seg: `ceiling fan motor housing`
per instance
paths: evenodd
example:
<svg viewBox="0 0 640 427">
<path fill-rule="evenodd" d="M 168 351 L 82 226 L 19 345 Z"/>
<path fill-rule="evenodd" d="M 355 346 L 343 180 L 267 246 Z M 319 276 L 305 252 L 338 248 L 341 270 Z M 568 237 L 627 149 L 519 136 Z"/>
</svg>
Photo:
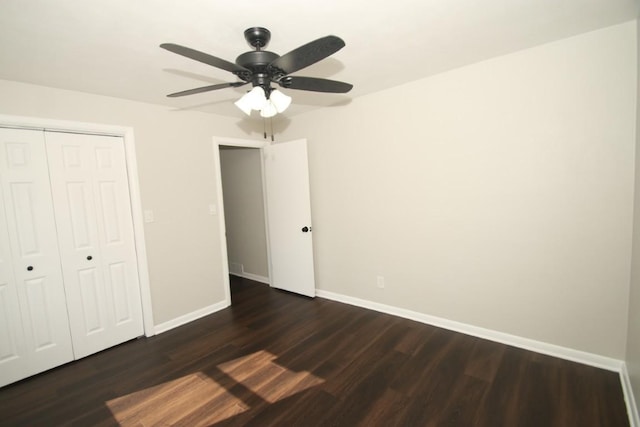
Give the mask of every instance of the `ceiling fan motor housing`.
<svg viewBox="0 0 640 427">
<path fill-rule="evenodd" d="M 241 66 L 251 71 L 251 73 L 246 75 L 239 73 L 238 76 L 245 81 L 251 81 L 253 86 L 262 86 L 267 92 L 271 81 L 272 80 L 278 77 L 278 73 L 268 67 L 270 63 L 280 56 L 276 54 L 268 51 L 252 51 L 241 54 L 236 60 L 236 64 Z"/>
<path fill-rule="evenodd" d="M 242 54 L 236 58 L 236 64 L 248 69 L 254 72 L 266 71 L 268 65 L 280 56 L 272 52 L 266 51 L 251 51 Z"/>
</svg>

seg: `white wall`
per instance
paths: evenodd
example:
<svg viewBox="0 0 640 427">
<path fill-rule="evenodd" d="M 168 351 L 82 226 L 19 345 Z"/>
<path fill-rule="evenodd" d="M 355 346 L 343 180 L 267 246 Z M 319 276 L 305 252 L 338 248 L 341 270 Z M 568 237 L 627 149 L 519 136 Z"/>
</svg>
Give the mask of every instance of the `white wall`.
<svg viewBox="0 0 640 427">
<path fill-rule="evenodd" d="M 266 238 L 260 150 L 235 147 L 225 147 L 220 149 L 221 170 L 224 200 L 227 246 L 229 263 L 243 264 L 244 272 L 264 278 L 269 277 L 266 243 Z"/>
<path fill-rule="evenodd" d="M 620 359 L 624 359 L 627 325 L 634 169 L 636 60 L 635 23 L 626 23 L 476 64 L 357 99 L 345 107 L 329 108 L 294 117 L 282 139 L 308 137 L 317 283 L 321 289 L 416 311 L 536 340 Z M 386 277 L 386 289 L 376 289 L 376 275 Z"/>
<path fill-rule="evenodd" d="M 635 157 L 636 161 L 635 178 L 635 197 L 634 220 L 633 247 L 631 286 L 629 300 L 629 312 L 626 357 L 626 362 L 633 388 L 636 401 L 636 406 L 640 408 L 640 166 L 640 73 L 638 75 L 636 114 L 636 146 Z M 636 21 L 638 26 L 636 35 L 637 37 L 638 49 L 640 49 L 640 21 Z M 638 70 L 640 70 L 640 50 L 637 57 L 638 61 Z"/>
<path fill-rule="evenodd" d="M 221 259 L 217 218 L 208 214 L 208 205 L 216 200 L 215 174 L 213 170 L 212 135 L 246 137 L 233 119 L 186 111 L 173 111 L 168 108 L 118 99 L 0 80 L 0 114 L 27 116 L 134 127 L 142 203 L 144 208 L 153 210 L 156 222 L 144 224 L 151 286 L 151 293 L 155 324 L 160 324 L 224 300 Z"/>
</svg>

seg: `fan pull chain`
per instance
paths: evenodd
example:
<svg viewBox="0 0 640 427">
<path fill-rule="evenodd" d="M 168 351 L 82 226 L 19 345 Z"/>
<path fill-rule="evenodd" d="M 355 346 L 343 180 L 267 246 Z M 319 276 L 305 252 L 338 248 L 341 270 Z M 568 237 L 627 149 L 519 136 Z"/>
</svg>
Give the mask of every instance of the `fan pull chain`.
<svg viewBox="0 0 640 427">
<path fill-rule="evenodd" d="M 264 139 L 267 139 L 266 122 L 266 120 L 264 117 L 263 120 L 263 129 Z"/>
<path fill-rule="evenodd" d="M 273 120 L 271 116 L 270 120 L 271 136 L 271 140 L 273 143 L 274 139 L 273 124 Z"/>
</svg>

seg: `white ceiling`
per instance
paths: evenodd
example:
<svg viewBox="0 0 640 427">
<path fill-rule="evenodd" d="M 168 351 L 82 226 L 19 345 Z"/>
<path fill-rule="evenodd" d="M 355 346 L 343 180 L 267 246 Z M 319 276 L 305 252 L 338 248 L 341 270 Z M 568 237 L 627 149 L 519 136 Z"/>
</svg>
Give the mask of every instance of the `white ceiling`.
<svg viewBox="0 0 640 427">
<path fill-rule="evenodd" d="M 349 103 L 353 98 L 461 66 L 525 48 L 634 19 L 638 16 L 639 0 L 307 0 L 6 0 L 0 0 L 0 78 L 166 105 L 173 109 L 198 110 L 240 118 L 244 115 L 232 104 L 247 88 L 226 89 L 180 98 L 166 98 L 165 94 L 196 87 L 237 80 L 232 74 L 160 49 L 159 44 L 166 42 L 181 44 L 233 62 L 240 53 L 250 50 L 243 37 L 245 28 L 264 25 L 273 35 L 267 49 L 281 55 L 303 44 L 329 34 L 337 35 L 346 41 L 346 47 L 328 58 L 295 74 L 327 78 L 354 83 L 354 90 L 344 95 L 285 90 L 295 100 L 284 116 L 292 116 L 316 108 Z"/>
</svg>

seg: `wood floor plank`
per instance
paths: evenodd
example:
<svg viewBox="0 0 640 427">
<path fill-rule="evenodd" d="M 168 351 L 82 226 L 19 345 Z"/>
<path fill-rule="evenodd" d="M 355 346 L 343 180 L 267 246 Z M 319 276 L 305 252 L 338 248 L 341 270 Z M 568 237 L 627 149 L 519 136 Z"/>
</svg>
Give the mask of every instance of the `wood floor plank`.
<svg viewBox="0 0 640 427">
<path fill-rule="evenodd" d="M 409 397 L 390 388 L 386 388 L 380 396 L 372 403 L 370 408 L 358 424 L 363 427 L 381 425 L 393 425 L 394 420 L 398 420 L 412 399 Z"/>
<path fill-rule="evenodd" d="M 629 426 L 618 374 L 391 316 L 319 298 L 311 299 L 271 289 L 267 286 L 232 276 L 232 307 L 154 337 L 135 340 L 0 389 L 0 425 L 5 426 L 169 426 L 389 426 L 550 426 Z"/>
<path fill-rule="evenodd" d="M 465 374 L 469 375 L 487 382 L 492 383 L 502 359 L 506 346 L 493 342 L 481 339 L 475 339 L 471 355 L 465 368 Z"/>
<path fill-rule="evenodd" d="M 460 397 L 453 393 L 456 389 L 456 385 L 465 379 L 464 368 L 470 355 L 473 338 L 460 334 L 452 334 L 432 358 L 428 360 L 428 364 L 417 385 L 411 392 L 414 398 L 406 408 L 395 425 L 427 425 L 438 420 L 446 406 L 452 399 Z"/>
<path fill-rule="evenodd" d="M 479 425 L 493 426 L 504 425 L 510 425 L 514 422 L 518 425 L 527 422 L 519 408 L 519 404 L 526 403 L 521 392 L 523 375 L 528 363 L 527 354 L 526 350 L 515 349 L 511 347 L 507 347 L 504 352 L 502 360 L 494 378 L 478 417 L 478 421 Z"/>
<path fill-rule="evenodd" d="M 399 352 L 391 351 L 378 359 L 371 360 L 369 366 L 360 365 L 360 375 L 350 377 L 351 384 L 343 389 L 343 393 L 333 394 L 342 404 L 336 405 L 324 416 L 337 425 L 351 426 L 362 425 L 370 412 L 375 412 L 375 405 L 388 387 L 395 375 L 397 368 L 406 362 L 407 356 Z M 389 420 L 382 419 L 372 420 L 372 425 L 382 425 Z"/>
<path fill-rule="evenodd" d="M 390 387 L 408 396 L 414 396 L 421 384 L 428 381 L 436 365 L 434 362 L 440 359 L 442 353 L 446 351 L 448 342 L 452 339 L 453 335 L 446 331 L 441 329 L 437 329 L 433 331 L 429 330 L 426 335 L 423 344 L 404 366 L 400 367 L 398 373 Z"/>
<path fill-rule="evenodd" d="M 461 376 L 454 386 L 454 390 L 450 394 L 446 403 L 436 416 L 438 420 L 436 424 L 439 426 L 473 426 L 478 425 L 477 415 L 483 403 L 490 386 L 487 382 L 465 374 Z"/>
</svg>

